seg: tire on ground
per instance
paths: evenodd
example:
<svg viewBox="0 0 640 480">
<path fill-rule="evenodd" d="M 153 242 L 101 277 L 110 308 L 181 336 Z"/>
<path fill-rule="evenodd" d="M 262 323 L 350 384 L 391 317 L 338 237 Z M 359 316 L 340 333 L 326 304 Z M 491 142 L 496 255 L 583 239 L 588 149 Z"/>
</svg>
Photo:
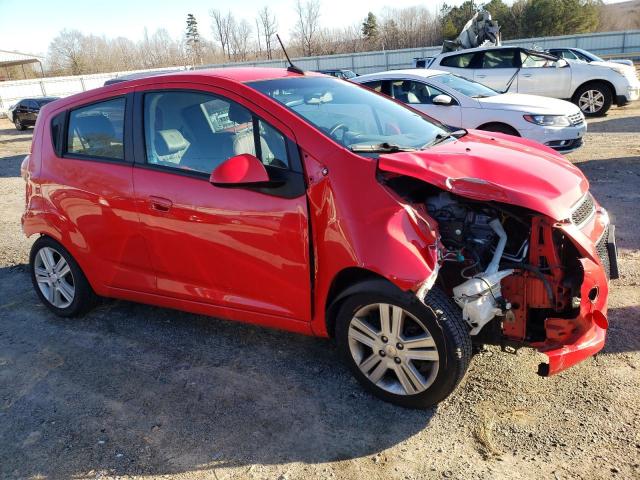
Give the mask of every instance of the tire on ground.
<svg viewBox="0 0 640 480">
<path fill-rule="evenodd" d="M 49 237 L 42 236 L 35 241 L 31 249 L 29 267 L 31 279 L 35 290 L 42 303 L 54 313 L 61 317 L 73 317 L 82 315 L 91 309 L 97 301 L 97 297 L 78 264 L 72 256 L 61 244 Z M 74 297 L 70 304 L 64 308 L 55 307 L 45 296 L 41 290 L 36 279 L 35 267 L 36 256 L 43 247 L 48 247 L 57 251 L 66 261 L 70 268 L 73 279 L 74 287 Z"/>
<path fill-rule="evenodd" d="M 404 292 L 388 282 L 380 280 L 366 281 L 366 289 L 358 289 L 342 301 L 339 307 L 336 320 L 336 340 L 341 355 L 347 363 L 356 378 L 367 390 L 383 400 L 409 408 L 427 408 L 435 405 L 452 393 L 465 375 L 472 356 L 472 346 L 467 327 L 461 316 L 461 311 L 443 291 L 435 287 L 426 295 L 424 305 L 411 293 Z M 360 370 L 350 351 L 348 333 L 350 323 L 355 313 L 364 306 L 377 303 L 385 303 L 400 306 L 424 324 L 434 339 L 439 356 L 438 372 L 432 384 L 423 392 L 411 395 L 392 393 L 379 387 L 369 380 Z"/>
</svg>

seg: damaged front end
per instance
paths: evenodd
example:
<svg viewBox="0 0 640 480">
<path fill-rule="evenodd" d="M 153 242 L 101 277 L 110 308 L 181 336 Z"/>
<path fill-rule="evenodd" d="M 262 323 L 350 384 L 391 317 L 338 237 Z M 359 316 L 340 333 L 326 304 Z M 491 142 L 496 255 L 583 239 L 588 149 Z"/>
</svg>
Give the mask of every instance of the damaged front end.
<svg viewBox="0 0 640 480">
<path fill-rule="evenodd" d="M 469 326 L 469 333 L 476 343 L 500 345 L 504 348 L 532 347 L 547 355 L 549 362 L 540 364 L 538 374 L 545 376 L 555 374 L 595 354 L 603 347 L 607 325 L 608 279 L 618 275 L 613 229 L 605 210 L 598 206 L 590 194 L 586 193 L 575 205 L 570 218 L 561 222 L 523 207 L 484 199 L 480 200 L 454 194 L 405 176 L 384 175 L 383 183 L 436 223 L 441 243 L 439 269 L 429 283 L 436 283 L 449 294 L 462 310 L 462 316 Z"/>
</svg>

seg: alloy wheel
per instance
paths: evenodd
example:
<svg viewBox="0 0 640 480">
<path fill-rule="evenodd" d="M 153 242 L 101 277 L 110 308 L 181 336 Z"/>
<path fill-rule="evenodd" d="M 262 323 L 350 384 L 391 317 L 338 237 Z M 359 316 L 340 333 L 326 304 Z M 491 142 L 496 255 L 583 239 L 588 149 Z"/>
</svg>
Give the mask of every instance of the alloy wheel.
<svg viewBox="0 0 640 480">
<path fill-rule="evenodd" d="M 601 110 L 605 102 L 605 98 L 602 92 L 598 90 L 586 90 L 580 97 L 578 103 L 581 110 L 586 113 L 596 113 Z"/>
<path fill-rule="evenodd" d="M 14 122 L 16 129 L 20 130 L 22 127 L 21 120 L 20 122 L 19 118 L 16 118 Z"/>
<path fill-rule="evenodd" d="M 426 327 L 413 315 L 399 306 L 383 303 L 376 303 L 360 308 L 353 317 L 349 325 L 348 338 L 350 352 L 360 371 L 374 384 L 384 390 L 397 395 L 415 395 L 427 390 L 435 380 L 439 366 L 439 355 L 434 339 Z"/>
<path fill-rule="evenodd" d="M 54 306 L 61 309 L 67 308 L 73 302 L 75 295 L 75 285 L 73 276 L 70 266 L 63 256 L 56 249 L 49 247 L 43 247 L 37 253 L 34 260 L 34 271 L 37 284 L 41 292 L 47 301 Z"/>
</svg>

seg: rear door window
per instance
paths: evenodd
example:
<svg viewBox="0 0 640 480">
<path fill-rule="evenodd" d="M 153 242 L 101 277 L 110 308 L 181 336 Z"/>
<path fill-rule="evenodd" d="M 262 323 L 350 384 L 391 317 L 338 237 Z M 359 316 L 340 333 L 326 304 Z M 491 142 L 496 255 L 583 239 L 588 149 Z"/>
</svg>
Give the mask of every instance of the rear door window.
<svg viewBox="0 0 640 480">
<path fill-rule="evenodd" d="M 69 113 L 67 136 L 66 153 L 85 157 L 124 160 L 124 131 L 125 97 L 114 99 L 75 109 Z"/>
<path fill-rule="evenodd" d="M 484 52 L 482 63 L 482 68 L 515 68 L 519 65 L 516 65 L 515 56 L 516 51 L 513 49 L 500 49 L 498 50 L 488 50 Z"/>
<path fill-rule="evenodd" d="M 443 58 L 440 63 L 443 66 L 458 68 L 471 68 L 471 64 L 475 53 L 468 53 L 466 54 L 454 55 Z"/>
</svg>

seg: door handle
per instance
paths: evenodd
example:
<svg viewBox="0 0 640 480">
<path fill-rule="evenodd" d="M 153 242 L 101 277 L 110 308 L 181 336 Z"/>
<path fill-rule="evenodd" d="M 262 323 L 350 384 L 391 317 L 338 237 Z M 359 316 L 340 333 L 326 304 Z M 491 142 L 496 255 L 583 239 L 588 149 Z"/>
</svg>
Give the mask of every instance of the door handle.
<svg viewBox="0 0 640 480">
<path fill-rule="evenodd" d="M 532 76 L 532 75 L 531 73 L 527 73 L 522 75 L 523 77 L 527 77 L 528 78 Z"/>
<path fill-rule="evenodd" d="M 151 209 L 161 212 L 168 212 L 172 206 L 172 201 L 168 199 L 161 197 L 154 196 L 150 196 L 149 199 Z"/>
<path fill-rule="evenodd" d="M 486 78 L 486 75 L 476 75 L 477 78 Z"/>
</svg>

